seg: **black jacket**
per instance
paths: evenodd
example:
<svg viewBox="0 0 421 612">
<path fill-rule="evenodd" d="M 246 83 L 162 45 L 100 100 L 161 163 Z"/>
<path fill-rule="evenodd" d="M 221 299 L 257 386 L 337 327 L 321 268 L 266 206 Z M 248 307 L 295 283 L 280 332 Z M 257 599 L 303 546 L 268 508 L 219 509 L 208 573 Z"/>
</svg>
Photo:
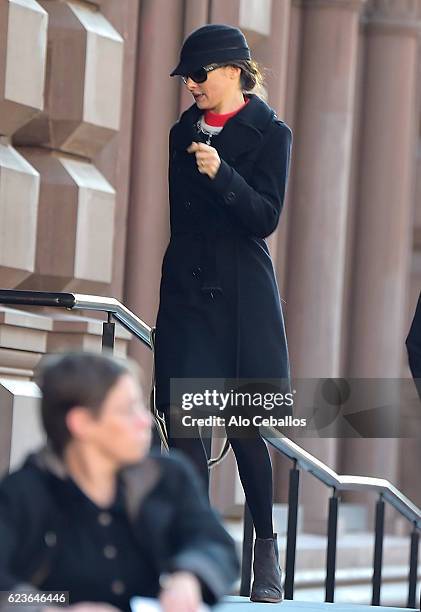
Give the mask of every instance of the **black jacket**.
<svg viewBox="0 0 421 612">
<path fill-rule="evenodd" d="M 194 155 L 186 152 L 187 147 L 198 138 L 195 126 L 202 113 L 195 104 L 189 108 L 171 130 L 169 172 L 171 238 L 163 260 L 159 311 L 157 316 L 155 357 L 158 407 L 168 404 L 170 399 L 169 378 L 289 378 L 288 354 L 281 305 L 273 267 L 265 239 L 277 227 L 283 203 L 289 168 L 292 135 L 290 130 L 260 98 L 251 94 L 249 103 L 227 122 L 220 134 L 212 138 L 211 145 L 216 148 L 222 161 L 214 180 L 198 172 Z"/>
<path fill-rule="evenodd" d="M 421 398 L 421 292 L 420 294 L 414 317 L 406 342 L 408 353 L 410 368 L 416 384 L 418 392 Z"/>
<path fill-rule="evenodd" d="M 146 593 L 143 583 L 144 575 L 139 576 L 138 595 L 156 596 L 159 591 L 159 574 L 181 570 L 192 572 L 201 580 L 204 599 L 211 604 L 230 590 L 238 572 L 238 565 L 233 542 L 211 509 L 197 476 L 189 464 L 177 456 L 151 455 L 139 464 L 122 471 L 121 476 L 125 511 L 128 517 L 133 540 L 148 572 L 149 579 Z M 25 584 L 39 589 L 62 590 L 63 586 L 52 584 L 49 577 L 53 576 L 58 557 L 63 561 L 63 556 L 79 554 L 77 541 L 68 548 L 61 545 L 66 538 L 66 525 L 83 519 L 76 506 L 64 502 L 64 495 L 59 495 L 60 489 L 67 480 L 61 463 L 50 451 L 44 450 L 29 458 L 20 470 L 6 477 L 0 484 L 0 591 L 11 591 Z M 102 549 L 97 556 L 99 560 L 92 568 L 92 584 L 102 578 L 101 567 Z M 88 529 L 79 541 L 92 541 Z M 92 602 L 97 600 L 95 589 L 91 589 Z M 7 609 L 7 602 L 2 602 L 0 609 Z M 83 577 L 89 588 L 89 576 Z"/>
</svg>

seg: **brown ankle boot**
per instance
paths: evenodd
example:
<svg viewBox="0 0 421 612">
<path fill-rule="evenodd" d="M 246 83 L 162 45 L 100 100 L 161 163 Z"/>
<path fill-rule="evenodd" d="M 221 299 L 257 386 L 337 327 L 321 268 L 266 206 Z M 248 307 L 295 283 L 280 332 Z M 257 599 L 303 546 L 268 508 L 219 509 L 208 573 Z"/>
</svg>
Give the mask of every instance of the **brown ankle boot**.
<svg viewBox="0 0 421 612">
<path fill-rule="evenodd" d="M 277 543 L 277 536 L 275 533 L 273 538 L 265 539 L 256 538 L 254 549 L 253 571 L 254 577 L 250 600 L 254 602 L 278 603 L 283 601 L 284 592 L 281 583 L 282 573 L 279 564 L 279 559 Z"/>
</svg>

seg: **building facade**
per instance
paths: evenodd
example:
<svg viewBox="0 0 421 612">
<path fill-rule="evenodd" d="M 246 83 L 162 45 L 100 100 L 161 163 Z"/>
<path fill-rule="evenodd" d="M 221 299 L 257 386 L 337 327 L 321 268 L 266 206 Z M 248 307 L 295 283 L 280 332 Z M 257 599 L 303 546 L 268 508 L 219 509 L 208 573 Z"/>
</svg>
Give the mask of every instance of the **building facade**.
<svg viewBox="0 0 421 612">
<path fill-rule="evenodd" d="M 293 155 L 287 197 L 279 229 L 268 239 L 284 304 L 293 376 L 300 378 L 409 378 L 404 342 L 421 286 L 421 57 L 420 52 L 421 0 L 0 0 L 0 287 L 86 293 L 117 297 L 151 326 L 156 318 L 162 257 L 169 238 L 167 176 L 169 127 L 192 101 L 180 80 L 167 76 L 175 65 L 182 41 L 191 30 L 208 22 L 236 24 L 245 32 L 255 58 L 266 68 L 266 99 L 294 132 Z M 91 315 L 0 307 L 0 469 L 6 470 L 19 454 L 18 422 L 36 402 L 36 391 L 17 384 L 28 380 L 43 353 L 74 347 L 100 348 L 101 323 Z M 419 438 L 315 438 L 302 440 L 302 445 L 339 472 L 386 477 L 421 506 L 418 472 L 421 456 Z M 219 509 L 228 512 L 242 499 L 232 456 L 214 471 L 212 498 Z M 328 494 L 312 479 L 304 477 L 302 500 L 308 530 L 324 529 Z M 150 378 L 152 359 L 149 351 L 119 329 L 116 348 L 137 358 Z M 288 461 L 274 456 L 277 499 L 286 500 Z"/>
</svg>

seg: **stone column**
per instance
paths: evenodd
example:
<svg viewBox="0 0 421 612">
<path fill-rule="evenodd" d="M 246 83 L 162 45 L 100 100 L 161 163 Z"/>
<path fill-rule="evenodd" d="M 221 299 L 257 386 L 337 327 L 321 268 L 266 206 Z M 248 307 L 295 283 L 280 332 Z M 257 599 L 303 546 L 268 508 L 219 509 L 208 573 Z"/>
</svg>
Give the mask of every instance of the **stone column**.
<svg viewBox="0 0 421 612">
<path fill-rule="evenodd" d="M 407 301 L 414 206 L 414 182 L 416 162 L 415 148 L 419 117 L 419 108 L 417 104 L 418 70 L 418 40 L 421 22 L 420 3 L 412 0 L 376 0 L 368 3 L 366 15 L 366 44 L 365 85 L 361 123 L 361 134 L 358 203 L 355 231 L 353 298 L 351 312 L 348 372 L 351 377 L 390 378 L 401 378 L 406 357 L 404 343 L 407 332 Z M 346 440 L 343 446 L 342 466 L 348 472 L 358 472 L 387 478 L 397 485 L 400 440 L 383 438 L 375 440 Z"/>
<path fill-rule="evenodd" d="M 421 249 L 421 132 L 418 137 L 417 157 L 416 182 L 415 208 L 414 229 L 414 246 L 419 252 Z M 420 58 L 419 65 L 419 75 L 418 78 L 421 83 L 421 50 L 419 53 Z M 421 86 L 419 86 L 420 90 L 420 97 L 421 95 Z"/>
<path fill-rule="evenodd" d="M 288 25 L 288 41 L 287 50 L 283 49 L 286 63 L 285 70 L 286 70 L 285 81 L 283 85 L 280 74 L 275 81 L 275 74 L 271 80 L 280 83 L 276 89 L 280 92 L 279 104 L 282 111 L 280 116 L 291 128 L 293 132 L 293 139 L 290 174 L 284 206 L 281 217 L 280 226 L 277 235 L 275 252 L 272 246 L 272 254 L 281 297 L 285 299 L 285 292 L 287 269 L 287 251 L 289 227 L 289 216 L 293 198 L 294 173 L 295 169 L 295 132 L 297 113 L 298 89 L 301 60 L 302 34 L 302 0 L 293 0 L 290 7 Z M 287 477 L 288 471 L 291 466 L 290 461 L 276 453 L 273 456 L 275 495 L 275 499 L 283 502 L 287 502 L 288 492 L 288 482 Z M 273 8 L 275 13 L 279 14 L 281 10 L 286 11 L 285 5 L 289 3 L 275 3 Z M 286 318 L 289 307 L 289 302 L 282 302 L 284 315 Z M 289 339 L 289 330 L 287 326 L 286 332 Z M 271 89 L 269 88 L 270 99 L 272 99 Z"/>
<path fill-rule="evenodd" d="M 231 0 L 228 2 L 225 0 L 210 0 L 209 11 L 209 23 L 224 23 L 232 25 L 238 25 L 241 0 Z"/>
<path fill-rule="evenodd" d="M 261 41 L 256 42 L 254 49 L 255 55 L 258 60 L 267 71 L 266 77 L 267 97 L 268 104 L 275 109 L 279 118 L 285 121 L 287 70 L 288 72 L 291 16 L 291 0 L 286 0 L 282 2 L 276 2 L 266 3 L 266 20 L 262 21 L 261 28 L 265 35 Z M 280 223 L 277 229 L 267 240 L 275 267 L 278 260 L 280 263 L 279 270 L 280 276 L 279 280 L 281 294 L 284 282 L 287 229 L 287 216 L 284 210 L 282 214 Z M 262 29 L 266 27 L 266 32 Z"/>
<path fill-rule="evenodd" d="M 121 0 L 117 3 L 113 0 L 99 0 L 101 11 L 117 31 L 124 35 L 124 48 L 120 118 L 120 128 L 118 133 L 106 147 L 94 158 L 93 163 L 116 190 L 116 202 L 114 226 L 115 231 L 114 238 L 112 280 L 109 294 L 118 299 L 123 299 L 127 222 L 127 215 L 130 193 L 130 175 L 133 131 L 133 112 L 135 81 L 134 77 L 138 36 L 138 17 L 140 0 Z"/>
<path fill-rule="evenodd" d="M 363 4 L 362 0 L 304 0 L 303 5 L 301 73 L 298 88 L 297 123 L 295 127 L 295 157 L 296 163 L 289 223 L 287 302 L 287 324 L 291 356 L 292 373 L 294 377 L 334 377 L 339 375 L 340 365 L 342 301 L 346 243 L 346 231 L 357 59 L 359 13 Z M 327 491 L 310 477 L 304 477 L 302 491 L 306 528 L 317 531 L 326 529 L 327 503 Z M 299 441 L 320 459 L 335 469 L 336 445 L 333 439 L 307 439 Z"/>
<path fill-rule="evenodd" d="M 184 32 L 184 38 L 188 36 L 192 31 L 206 24 L 208 19 L 209 8 L 209 4 L 208 0 L 185 0 Z M 192 96 L 182 82 L 180 82 L 180 113 L 193 104 L 194 100 Z M 176 57 L 174 60 L 174 67 L 176 64 Z M 177 78 L 181 81 L 180 77 L 174 77 Z"/>
<path fill-rule="evenodd" d="M 154 324 L 158 305 L 162 260 L 169 236 L 169 213 L 167 180 L 168 162 L 168 137 L 170 128 L 177 118 L 179 103 L 179 89 L 176 80 L 169 77 L 170 70 L 176 65 L 183 36 L 183 4 L 181 0 L 144 0 L 141 4 L 140 13 L 139 46 L 137 58 L 133 131 L 131 198 L 128 219 L 125 290 L 127 306 L 149 324 Z M 146 381 L 151 374 L 152 354 L 148 349 L 142 347 L 140 342 L 132 343 L 132 355 L 138 359 L 146 371 Z"/>
</svg>

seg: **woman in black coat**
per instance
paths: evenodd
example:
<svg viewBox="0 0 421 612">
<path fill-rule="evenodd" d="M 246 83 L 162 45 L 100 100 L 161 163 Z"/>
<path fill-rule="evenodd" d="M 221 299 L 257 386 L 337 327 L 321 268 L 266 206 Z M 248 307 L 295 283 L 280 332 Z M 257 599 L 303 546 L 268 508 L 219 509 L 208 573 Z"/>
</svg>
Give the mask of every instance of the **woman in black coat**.
<svg viewBox="0 0 421 612">
<path fill-rule="evenodd" d="M 195 30 L 183 44 L 179 64 L 171 75 L 181 75 L 195 102 L 171 129 L 169 149 L 169 179 L 171 238 L 163 260 L 159 311 L 157 316 L 155 353 L 157 406 L 166 416 L 170 433 L 170 445 L 182 449 L 194 460 L 206 482 L 208 475 L 207 464 L 200 436 L 193 439 L 171 436 L 170 412 L 178 410 L 170 396 L 170 378 L 289 379 L 288 353 L 280 300 L 272 262 L 265 239 L 276 229 L 284 198 L 290 159 L 291 131 L 257 95 L 243 93 L 251 90 L 259 81 L 260 76 L 242 32 L 230 26 L 211 24 Z M 272 516 L 272 470 L 268 450 L 257 429 L 252 426 L 246 434 L 233 428 L 227 431 L 237 461 L 239 472 L 256 531 L 254 581 L 251 598 L 255 601 L 275 602 L 282 600 L 281 575 L 277 560 L 276 537 L 273 533 Z"/>
<path fill-rule="evenodd" d="M 69 592 L 71 606 L 77 612 L 129 612 L 132 596 L 159 597 L 164 612 L 198 612 L 202 599 L 212 604 L 230 590 L 239 572 L 234 544 L 210 508 L 203 486 L 190 464 L 176 454 L 172 457 L 148 454 L 151 436 L 151 416 L 141 399 L 139 386 L 129 366 L 107 356 L 87 353 L 56 356 L 45 363 L 39 377 L 42 394 L 42 415 L 49 446 L 29 458 L 21 469 L 5 478 L 0 484 L 0 611 L 28 610 L 28 593 L 32 599 L 31 612 L 39 612 L 44 607 L 58 605 L 60 599 L 48 599 L 48 591 Z"/>
</svg>

